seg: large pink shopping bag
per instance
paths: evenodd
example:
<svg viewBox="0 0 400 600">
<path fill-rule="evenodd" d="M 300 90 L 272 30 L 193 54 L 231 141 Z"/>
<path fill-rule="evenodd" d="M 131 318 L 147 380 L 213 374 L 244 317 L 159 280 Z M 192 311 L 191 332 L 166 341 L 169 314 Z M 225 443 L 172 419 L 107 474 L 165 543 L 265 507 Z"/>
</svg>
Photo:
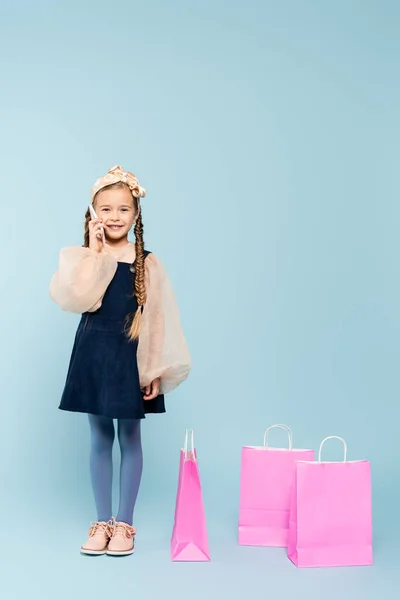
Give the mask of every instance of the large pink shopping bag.
<svg viewBox="0 0 400 600">
<path fill-rule="evenodd" d="M 267 429 L 264 436 L 264 445 L 260 447 L 252 446 L 243 446 L 242 453 L 240 487 L 239 531 L 238 540 L 240 545 L 271 546 L 286 547 L 288 537 L 290 502 L 295 467 L 298 460 L 314 460 L 314 450 L 307 450 L 293 449 L 292 431 L 285 425 L 275 425 Z M 270 430 L 275 428 L 282 429 L 287 432 L 289 439 L 289 449 L 268 447 L 268 437 Z"/>
<path fill-rule="evenodd" d="M 176 502 L 174 523 L 171 542 L 171 560 L 176 561 L 209 561 L 210 557 L 204 507 L 196 452 L 194 448 L 193 431 L 186 431 L 184 448 L 180 451 L 180 464 Z M 188 448 L 190 436 L 190 451 Z"/>
<path fill-rule="evenodd" d="M 296 469 L 291 506 L 288 556 L 297 567 L 356 566 L 373 564 L 372 539 L 371 473 L 369 461 L 347 462 L 347 447 L 343 439 L 336 436 L 330 436 L 321 443 L 318 462 L 299 462 Z M 343 462 L 321 462 L 321 451 L 325 441 L 333 438 L 342 440 L 345 450 Z"/>
</svg>

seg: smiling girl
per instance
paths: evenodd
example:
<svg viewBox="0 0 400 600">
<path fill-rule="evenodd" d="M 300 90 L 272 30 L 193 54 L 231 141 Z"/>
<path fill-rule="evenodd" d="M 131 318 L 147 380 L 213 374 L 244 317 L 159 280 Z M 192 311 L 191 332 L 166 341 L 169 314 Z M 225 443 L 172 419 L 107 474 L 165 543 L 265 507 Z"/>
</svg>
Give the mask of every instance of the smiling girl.
<svg viewBox="0 0 400 600">
<path fill-rule="evenodd" d="M 89 529 L 89 538 L 81 547 L 81 553 L 123 555 L 133 553 L 136 530 L 132 526 L 134 509 L 142 473 L 141 420 L 149 413 L 165 413 L 164 394 L 173 390 L 186 379 L 190 370 L 190 357 L 182 330 L 174 294 L 166 271 L 157 257 L 144 249 L 141 200 L 147 193 L 132 173 L 126 172 L 118 165 L 96 181 L 91 193 L 91 203 L 98 217 L 92 220 L 89 209 L 86 214 L 84 246 L 63 248 L 60 253 L 59 267 L 50 284 L 50 294 L 63 310 L 82 314 L 76 335 L 64 389 L 59 409 L 88 414 L 91 435 L 90 468 L 91 480 L 98 517 Z M 121 453 L 119 510 L 116 518 L 112 517 L 112 479 L 113 473 L 112 450 L 115 435 L 114 418 L 118 426 L 117 432 Z M 129 242 L 128 235 L 133 226 L 136 242 Z"/>
</svg>

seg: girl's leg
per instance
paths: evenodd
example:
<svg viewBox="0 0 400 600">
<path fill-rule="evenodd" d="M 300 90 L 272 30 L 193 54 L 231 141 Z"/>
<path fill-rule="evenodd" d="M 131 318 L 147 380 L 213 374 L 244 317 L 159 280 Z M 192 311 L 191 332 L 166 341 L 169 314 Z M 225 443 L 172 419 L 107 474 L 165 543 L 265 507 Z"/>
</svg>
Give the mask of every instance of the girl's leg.
<svg viewBox="0 0 400 600">
<path fill-rule="evenodd" d="M 97 520 L 106 522 L 110 520 L 112 515 L 112 477 L 113 473 L 112 454 L 112 449 L 115 435 L 113 419 L 88 414 L 91 434 L 90 467 L 91 480 L 97 512 Z"/>
<path fill-rule="evenodd" d="M 141 440 L 141 427 L 140 420 L 128 419 L 118 419 L 118 435 L 121 453 L 120 492 L 120 500 L 119 509 L 116 520 L 132 525 L 133 517 L 133 513 L 140 484 L 143 464 L 143 458 Z"/>
</svg>

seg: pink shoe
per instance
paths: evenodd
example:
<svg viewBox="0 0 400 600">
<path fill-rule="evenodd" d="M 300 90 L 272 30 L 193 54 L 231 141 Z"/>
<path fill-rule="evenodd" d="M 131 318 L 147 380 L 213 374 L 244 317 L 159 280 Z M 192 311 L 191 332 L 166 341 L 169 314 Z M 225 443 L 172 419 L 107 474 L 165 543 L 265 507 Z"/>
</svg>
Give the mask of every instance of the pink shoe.
<svg viewBox="0 0 400 600">
<path fill-rule="evenodd" d="M 112 534 L 113 521 L 111 520 L 108 522 L 93 522 L 89 530 L 89 538 L 81 547 L 81 553 L 91 555 L 101 555 L 105 554 Z"/>
<path fill-rule="evenodd" d="M 115 522 L 111 530 L 111 538 L 106 551 L 107 555 L 120 556 L 131 555 L 134 551 L 134 542 L 136 531 L 133 527 L 123 522 Z"/>
</svg>

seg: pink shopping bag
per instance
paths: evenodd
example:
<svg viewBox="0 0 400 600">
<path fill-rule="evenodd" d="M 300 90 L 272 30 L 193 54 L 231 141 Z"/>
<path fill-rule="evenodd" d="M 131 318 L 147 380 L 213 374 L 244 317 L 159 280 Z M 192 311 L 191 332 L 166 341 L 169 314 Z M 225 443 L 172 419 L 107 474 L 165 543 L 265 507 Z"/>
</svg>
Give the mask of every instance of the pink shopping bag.
<svg viewBox="0 0 400 600">
<path fill-rule="evenodd" d="M 371 473 L 369 461 L 347 462 L 347 447 L 344 441 L 336 436 L 330 436 L 321 443 L 318 462 L 299 462 L 295 474 L 291 505 L 288 556 L 297 567 L 356 566 L 373 564 L 372 539 Z M 321 462 L 322 447 L 327 440 L 332 438 L 342 440 L 345 449 L 343 462 Z"/>
<path fill-rule="evenodd" d="M 196 452 L 194 448 L 193 431 L 186 430 L 184 448 L 180 453 L 180 464 L 173 531 L 171 541 L 171 560 L 176 561 L 198 561 L 202 562 L 210 560 L 206 521 Z M 190 436 L 190 451 L 188 448 L 189 438 Z"/>
<path fill-rule="evenodd" d="M 271 546 L 286 547 L 288 537 L 290 502 L 295 467 L 298 460 L 314 460 L 314 450 L 307 450 L 293 449 L 292 431 L 285 425 L 274 425 L 266 430 L 264 437 L 264 445 L 260 447 L 250 446 L 243 447 L 242 452 L 240 487 L 239 529 L 238 541 L 240 545 Z M 276 428 L 282 429 L 287 432 L 289 439 L 289 445 L 288 449 L 268 447 L 268 437 L 270 430 Z"/>
</svg>

